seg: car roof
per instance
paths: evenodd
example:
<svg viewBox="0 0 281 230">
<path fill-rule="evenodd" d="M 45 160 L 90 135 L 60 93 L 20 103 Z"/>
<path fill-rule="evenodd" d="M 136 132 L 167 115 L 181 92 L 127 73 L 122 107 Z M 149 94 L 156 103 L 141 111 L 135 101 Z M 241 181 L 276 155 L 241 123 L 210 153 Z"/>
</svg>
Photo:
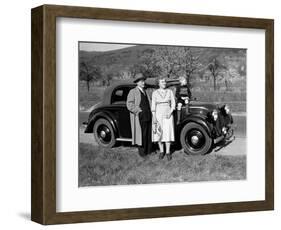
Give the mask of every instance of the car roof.
<svg viewBox="0 0 281 230">
<path fill-rule="evenodd" d="M 127 80 L 118 80 L 114 82 L 108 87 L 106 88 L 104 92 L 104 96 L 101 103 L 105 105 L 110 104 L 112 92 L 117 88 L 125 86 L 132 88 L 136 86 L 138 84 L 134 83 L 134 79 L 129 79 Z M 158 86 L 157 79 L 155 78 L 147 78 L 145 81 L 146 86 L 150 88 L 157 88 Z M 167 87 L 170 87 L 174 85 L 178 85 L 179 84 L 179 80 L 177 79 L 168 79 L 167 82 Z"/>
<path fill-rule="evenodd" d="M 108 90 L 112 89 L 112 90 L 119 86 L 135 86 L 138 84 L 134 83 L 134 79 L 129 79 L 127 80 L 118 80 L 114 82 L 107 88 Z M 145 84 L 150 87 L 155 88 L 158 86 L 157 79 L 155 78 L 148 78 L 145 80 Z M 166 80 L 168 88 L 169 87 L 173 85 L 177 85 L 179 84 L 179 80 L 177 79 L 169 79 L 167 80 Z"/>
</svg>

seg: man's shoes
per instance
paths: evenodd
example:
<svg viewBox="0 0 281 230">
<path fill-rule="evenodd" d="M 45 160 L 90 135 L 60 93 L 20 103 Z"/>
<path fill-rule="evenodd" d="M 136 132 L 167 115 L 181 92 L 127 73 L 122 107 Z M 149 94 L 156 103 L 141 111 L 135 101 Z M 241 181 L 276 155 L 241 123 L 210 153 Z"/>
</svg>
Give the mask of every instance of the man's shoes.
<svg viewBox="0 0 281 230">
<path fill-rule="evenodd" d="M 144 161 L 146 161 L 150 158 L 148 154 L 146 155 L 145 155 L 142 157 Z"/>
<path fill-rule="evenodd" d="M 165 154 L 163 153 L 165 152 L 160 152 L 159 155 L 159 159 L 163 159 Z"/>
<path fill-rule="evenodd" d="M 150 157 L 148 154 L 143 154 L 145 155 L 140 155 L 140 156 L 144 162 L 145 161 L 148 160 Z"/>
<path fill-rule="evenodd" d="M 140 157 L 144 157 L 145 156 L 144 149 L 140 147 L 138 149 L 138 153 Z"/>
<path fill-rule="evenodd" d="M 172 159 L 172 158 L 171 154 L 166 154 L 167 156 L 168 161 L 171 161 Z"/>
<path fill-rule="evenodd" d="M 154 151 L 152 151 L 151 154 L 153 155 L 157 155 L 158 153 L 158 151 L 156 150 Z"/>
</svg>

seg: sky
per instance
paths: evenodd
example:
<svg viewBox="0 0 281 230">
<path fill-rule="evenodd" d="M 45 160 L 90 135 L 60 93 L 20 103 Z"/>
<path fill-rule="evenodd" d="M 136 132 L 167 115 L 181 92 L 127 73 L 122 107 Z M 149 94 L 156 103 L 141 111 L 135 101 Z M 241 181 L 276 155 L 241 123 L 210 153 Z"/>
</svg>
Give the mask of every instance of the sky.
<svg viewBox="0 0 281 230">
<path fill-rule="evenodd" d="M 100 52 L 104 51 L 108 51 L 120 49 L 130 47 L 136 45 L 119 44 L 107 43 L 103 43 L 85 42 L 80 42 L 80 50 L 87 51 L 100 51 Z"/>
</svg>

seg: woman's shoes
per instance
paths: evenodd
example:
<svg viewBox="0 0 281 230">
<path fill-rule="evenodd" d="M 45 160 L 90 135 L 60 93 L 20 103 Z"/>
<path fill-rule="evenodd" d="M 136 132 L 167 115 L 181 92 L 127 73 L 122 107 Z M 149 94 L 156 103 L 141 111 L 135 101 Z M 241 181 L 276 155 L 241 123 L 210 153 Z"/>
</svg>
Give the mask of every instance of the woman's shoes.
<svg viewBox="0 0 281 230">
<path fill-rule="evenodd" d="M 165 154 L 167 155 L 168 162 L 169 161 L 173 160 L 172 159 L 172 157 L 170 153 Z"/>
<path fill-rule="evenodd" d="M 170 153 L 166 153 L 166 154 L 168 161 L 171 161 L 172 159 L 172 157 Z M 164 158 L 165 154 L 164 152 L 160 152 L 159 157 L 160 160 Z"/>
</svg>

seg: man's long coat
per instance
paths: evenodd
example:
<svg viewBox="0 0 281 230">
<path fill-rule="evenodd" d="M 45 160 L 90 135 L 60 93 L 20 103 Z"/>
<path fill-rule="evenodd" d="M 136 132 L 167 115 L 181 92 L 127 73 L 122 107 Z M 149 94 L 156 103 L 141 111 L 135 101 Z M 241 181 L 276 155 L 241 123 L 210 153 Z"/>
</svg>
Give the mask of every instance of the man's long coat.
<svg viewBox="0 0 281 230">
<path fill-rule="evenodd" d="M 140 123 L 139 119 L 139 115 L 138 115 L 141 110 L 140 108 L 141 96 L 140 88 L 136 87 L 132 89 L 131 89 L 128 95 L 126 104 L 128 109 L 130 112 L 130 117 L 132 136 L 132 144 L 141 146 L 142 144 L 142 136 Z M 148 96 L 149 103 L 151 106 L 151 101 L 150 97 L 149 97 L 146 92 L 147 98 Z"/>
</svg>

